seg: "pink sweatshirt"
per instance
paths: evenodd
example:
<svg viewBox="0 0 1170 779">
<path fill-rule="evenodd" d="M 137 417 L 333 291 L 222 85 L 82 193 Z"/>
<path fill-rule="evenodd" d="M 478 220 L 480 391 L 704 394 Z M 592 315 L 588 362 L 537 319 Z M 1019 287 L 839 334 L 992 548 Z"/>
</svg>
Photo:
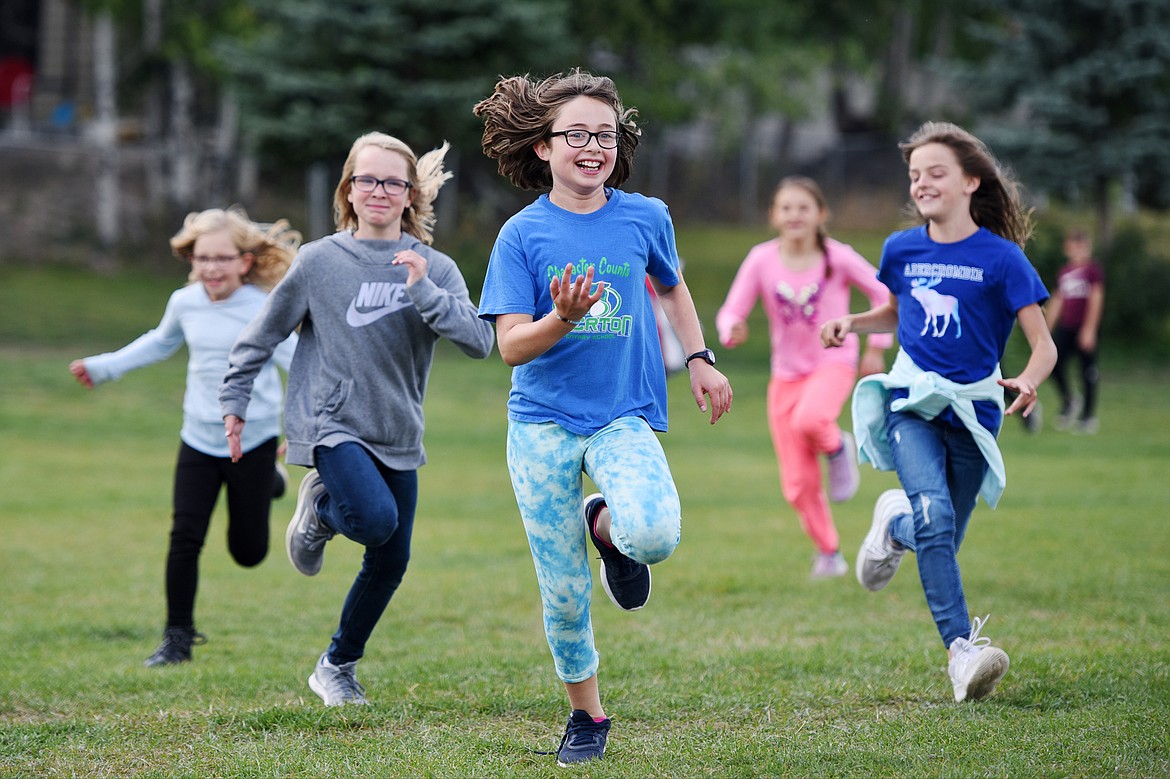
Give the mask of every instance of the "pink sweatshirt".
<svg viewBox="0 0 1170 779">
<path fill-rule="evenodd" d="M 831 239 L 826 240 L 828 261 L 831 272 L 826 280 L 824 263 L 820 263 L 805 271 L 793 272 L 784 267 L 780 258 L 780 241 L 779 237 L 753 247 L 744 260 L 716 317 L 716 324 L 720 340 L 725 345 L 735 324 L 746 321 L 758 299 L 762 298 L 770 329 L 771 345 L 771 375 L 780 380 L 796 380 L 809 375 L 819 366 L 830 363 L 858 365 L 859 341 L 856 334 L 850 334 L 841 348 L 828 349 L 822 346 L 819 335 L 821 325 L 828 320 L 849 314 L 851 287 L 857 287 L 867 296 L 872 307 L 889 302 L 889 291 L 877 278 L 877 269 L 849 246 Z M 888 349 L 893 343 L 893 334 L 870 335 L 870 345 Z"/>
</svg>

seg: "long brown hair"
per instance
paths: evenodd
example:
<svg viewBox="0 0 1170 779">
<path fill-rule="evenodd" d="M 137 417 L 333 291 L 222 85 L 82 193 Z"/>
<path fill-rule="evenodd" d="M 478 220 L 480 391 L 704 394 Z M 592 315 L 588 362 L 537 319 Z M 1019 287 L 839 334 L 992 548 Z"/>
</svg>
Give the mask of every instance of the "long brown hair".
<svg viewBox="0 0 1170 779">
<path fill-rule="evenodd" d="M 810 177 L 794 174 L 782 178 L 775 189 L 773 195 L 773 203 L 781 191 L 788 187 L 798 188 L 808 193 L 814 200 L 820 210 L 827 214 L 829 210 L 827 200 L 818 183 Z M 817 227 L 816 238 L 816 243 L 822 254 L 824 266 L 824 273 L 826 280 L 831 276 L 832 268 L 828 258 L 827 240 L 828 236 L 825 223 L 821 222 Z"/>
<path fill-rule="evenodd" d="M 954 124 L 943 122 L 927 122 L 920 126 L 907 141 L 899 144 L 904 161 L 908 163 L 912 152 L 926 144 L 937 143 L 947 146 L 954 152 L 964 175 L 980 178 L 980 187 L 971 195 L 970 214 L 976 224 L 1024 247 L 1034 231 L 1031 209 L 1022 206 L 1018 185 L 1007 169 L 1001 165 L 986 145 L 972 134 Z"/>
<path fill-rule="evenodd" d="M 491 95 L 474 106 L 473 113 L 485 122 L 481 146 L 486 157 L 497 161 L 499 173 L 522 189 L 539 190 L 552 188 L 552 177 L 548 163 L 537 156 L 533 148 L 537 142 L 547 139 L 562 106 L 578 96 L 594 97 L 614 109 L 619 137 L 615 167 L 606 184 L 618 188 L 631 176 L 634 154 L 641 135 L 635 121 L 637 109 L 623 107 L 614 81 L 575 68 L 567 74 L 557 74 L 537 81 L 526 75 L 500 78 Z"/>
</svg>

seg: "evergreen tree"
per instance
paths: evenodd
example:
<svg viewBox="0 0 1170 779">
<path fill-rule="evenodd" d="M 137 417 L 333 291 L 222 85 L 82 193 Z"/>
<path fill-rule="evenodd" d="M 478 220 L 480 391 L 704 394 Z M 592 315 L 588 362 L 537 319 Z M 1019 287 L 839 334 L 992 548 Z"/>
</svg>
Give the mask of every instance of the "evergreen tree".
<svg viewBox="0 0 1170 779">
<path fill-rule="evenodd" d="M 960 71 L 981 124 L 980 133 L 1031 185 L 1059 198 L 1088 201 L 1098 212 L 1098 235 L 1107 243 L 1112 233 L 1112 205 L 1123 186 L 1150 206 L 1170 207 L 1170 3 L 1165 0 L 980 0 L 978 11 L 991 11 L 994 22 L 968 24 L 967 32 L 985 46 L 979 62 Z"/>
</svg>

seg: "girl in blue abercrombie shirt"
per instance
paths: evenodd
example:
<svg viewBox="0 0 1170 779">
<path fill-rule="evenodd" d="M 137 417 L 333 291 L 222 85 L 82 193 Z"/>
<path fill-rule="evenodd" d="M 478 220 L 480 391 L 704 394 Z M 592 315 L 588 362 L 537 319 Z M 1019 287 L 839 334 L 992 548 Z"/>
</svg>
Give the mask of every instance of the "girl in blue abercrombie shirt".
<svg viewBox="0 0 1170 779">
<path fill-rule="evenodd" d="M 692 395 L 714 424 L 730 407 L 733 393 L 706 346 L 691 296 L 681 276 L 671 220 L 663 202 L 617 189 L 629 176 L 640 133 L 610 79 L 576 71 L 534 82 L 525 77 L 504 78 L 474 110 L 484 120 L 483 149 L 515 186 L 548 191 L 504 224 L 490 257 L 479 308 L 481 317 L 495 322 L 499 352 L 514 370 L 508 408 L 507 464 L 533 558 L 543 605 L 545 633 L 559 678 L 564 682 L 572 711 L 556 758 L 561 766 L 601 758 L 611 724 L 600 702 L 597 679 L 599 661 L 590 620 L 591 578 L 588 543 L 599 549 L 602 586 L 619 609 L 642 609 L 650 595 L 650 565 L 668 558 L 679 542 L 681 523 L 679 498 L 656 432 L 667 428 L 665 371 L 647 277 L 686 350 Z M 588 474 L 601 493 L 584 498 L 582 473 Z"/>
<path fill-rule="evenodd" d="M 956 556 L 979 495 L 994 509 L 1007 479 L 996 439 L 1004 414 L 1031 414 L 1037 400 L 1037 387 L 1050 374 L 1057 355 L 1040 307 L 1049 296 L 1022 249 L 1031 231 L 1030 215 L 1021 207 L 1016 187 L 981 140 L 949 123 L 926 123 L 901 148 L 909 169 L 911 201 L 925 224 L 890 236 L 884 246 L 878 278 L 892 291 L 888 304 L 824 323 L 821 334 L 826 347 L 839 347 L 849 333 L 896 332 L 901 347 L 891 371 L 862 378 L 854 390 L 852 414 L 861 459 L 883 470 L 895 469 L 904 489 L 885 491 L 876 501 L 871 528 L 857 556 L 856 577 L 867 590 L 880 590 L 892 579 L 906 550 L 915 551 L 925 596 L 948 656 L 948 670 L 956 702 L 988 695 L 1008 670 L 1008 655 L 979 634 L 987 618 L 970 620 Z M 1012 326 L 1018 321 L 1032 352 L 1024 369 L 1016 378 L 1003 378 L 999 366 Z M 1019 394 L 1004 412 L 1004 388 Z"/>
</svg>

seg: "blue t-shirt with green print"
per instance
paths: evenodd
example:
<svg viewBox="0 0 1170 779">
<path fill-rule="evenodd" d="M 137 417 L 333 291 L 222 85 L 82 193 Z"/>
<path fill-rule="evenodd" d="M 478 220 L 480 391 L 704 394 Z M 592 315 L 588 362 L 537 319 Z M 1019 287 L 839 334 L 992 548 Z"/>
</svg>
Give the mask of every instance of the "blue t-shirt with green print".
<svg viewBox="0 0 1170 779">
<path fill-rule="evenodd" d="M 480 301 L 479 316 L 490 321 L 503 314 L 527 314 L 538 320 L 553 309 L 549 286 L 552 278 L 561 276 L 567 263 L 573 265 L 574 276 L 594 268 L 594 284 L 605 281 L 606 293 L 573 330 L 537 359 L 514 368 L 508 404 L 509 418 L 527 422 L 554 422 L 579 435 L 591 435 L 616 419 L 631 416 L 644 418 L 654 430 L 667 430 L 665 374 L 655 316 L 645 279 L 649 274 L 668 287 L 679 284 L 679 264 L 673 226 L 667 207 L 661 200 L 607 188 L 608 203 L 596 211 L 583 215 L 558 208 L 545 194 L 507 221 L 503 226 L 493 248 Z"/>
</svg>

